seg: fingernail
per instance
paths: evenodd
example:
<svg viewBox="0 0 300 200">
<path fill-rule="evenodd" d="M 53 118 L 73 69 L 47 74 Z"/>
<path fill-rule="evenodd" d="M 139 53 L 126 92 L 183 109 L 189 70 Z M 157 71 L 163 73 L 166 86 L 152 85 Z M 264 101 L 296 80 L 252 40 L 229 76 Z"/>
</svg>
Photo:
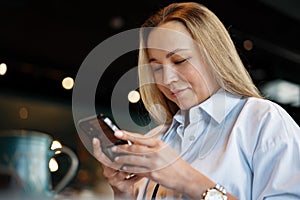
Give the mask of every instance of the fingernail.
<svg viewBox="0 0 300 200">
<path fill-rule="evenodd" d="M 95 138 L 94 137 L 92 141 L 94 145 L 97 144 L 97 139 Z"/>
<path fill-rule="evenodd" d="M 114 146 L 111 148 L 112 152 L 116 152 L 117 148 L 118 147 Z"/>
<path fill-rule="evenodd" d="M 118 161 L 119 159 L 119 157 L 115 157 L 115 159 L 113 160 Z"/>
<path fill-rule="evenodd" d="M 116 131 L 114 134 L 116 135 L 114 136 L 121 137 L 123 136 L 123 133 L 120 131 Z"/>
</svg>

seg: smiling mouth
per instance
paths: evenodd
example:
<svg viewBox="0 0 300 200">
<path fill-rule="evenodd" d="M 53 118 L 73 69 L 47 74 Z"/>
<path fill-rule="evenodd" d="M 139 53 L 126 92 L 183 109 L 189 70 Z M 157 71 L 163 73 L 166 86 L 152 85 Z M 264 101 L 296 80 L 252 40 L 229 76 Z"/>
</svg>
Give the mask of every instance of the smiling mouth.
<svg viewBox="0 0 300 200">
<path fill-rule="evenodd" d="M 175 90 L 171 91 L 172 96 L 175 96 L 176 97 L 182 94 L 186 89 L 182 89 L 178 90 Z"/>
</svg>

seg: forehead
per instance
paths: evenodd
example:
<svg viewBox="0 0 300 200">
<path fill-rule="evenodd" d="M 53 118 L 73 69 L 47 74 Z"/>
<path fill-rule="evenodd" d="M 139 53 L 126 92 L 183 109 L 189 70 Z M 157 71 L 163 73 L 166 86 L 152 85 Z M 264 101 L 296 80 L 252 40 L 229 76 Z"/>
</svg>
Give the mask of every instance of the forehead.
<svg viewBox="0 0 300 200">
<path fill-rule="evenodd" d="M 195 42 L 186 28 L 182 23 L 175 21 L 171 21 L 154 28 L 153 29 L 150 33 L 147 42 L 147 48 L 154 49 L 158 49 L 163 50 L 169 52 L 179 48 L 188 49 L 192 48 L 195 46 Z"/>
</svg>

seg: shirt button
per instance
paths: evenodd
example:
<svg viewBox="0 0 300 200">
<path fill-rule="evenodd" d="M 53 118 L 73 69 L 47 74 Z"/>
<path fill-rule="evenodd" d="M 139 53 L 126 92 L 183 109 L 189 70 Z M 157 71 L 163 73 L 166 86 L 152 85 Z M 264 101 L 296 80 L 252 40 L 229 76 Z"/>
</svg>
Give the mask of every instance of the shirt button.
<svg viewBox="0 0 300 200">
<path fill-rule="evenodd" d="M 182 133 L 184 128 L 183 125 L 180 125 L 179 127 L 178 125 L 177 132 Z"/>
<path fill-rule="evenodd" d="M 193 135 L 189 137 L 190 142 L 191 141 L 195 140 L 195 135 L 194 137 Z"/>
</svg>

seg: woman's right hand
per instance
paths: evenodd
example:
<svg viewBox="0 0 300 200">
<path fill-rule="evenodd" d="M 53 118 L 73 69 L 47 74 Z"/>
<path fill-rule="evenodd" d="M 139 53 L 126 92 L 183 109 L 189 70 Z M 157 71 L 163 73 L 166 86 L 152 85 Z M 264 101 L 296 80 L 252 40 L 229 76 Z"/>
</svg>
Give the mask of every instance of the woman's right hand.
<svg viewBox="0 0 300 200">
<path fill-rule="evenodd" d="M 136 176 L 129 178 L 130 179 L 126 178 L 130 175 L 129 173 L 118 170 L 121 166 L 117 165 L 113 162 L 103 153 L 101 149 L 100 142 L 98 139 L 94 138 L 93 141 L 93 153 L 95 157 L 98 161 L 102 163 L 103 169 L 103 175 L 106 179 L 112 188 L 114 193 L 115 198 L 126 199 L 133 198 L 134 196 L 134 190 L 133 185 L 143 177 Z"/>
</svg>

